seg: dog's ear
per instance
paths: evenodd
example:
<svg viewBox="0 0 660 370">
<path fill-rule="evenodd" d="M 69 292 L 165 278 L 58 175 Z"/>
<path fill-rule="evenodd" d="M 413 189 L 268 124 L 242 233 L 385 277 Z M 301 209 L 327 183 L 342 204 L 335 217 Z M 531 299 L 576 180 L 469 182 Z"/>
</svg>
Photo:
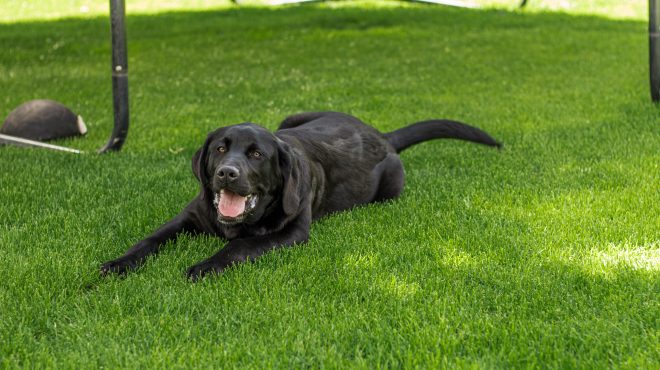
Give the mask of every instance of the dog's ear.
<svg viewBox="0 0 660 370">
<path fill-rule="evenodd" d="M 195 176 L 197 180 L 201 182 L 201 178 L 202 172 L 201 173 L 202 162 L 201 164 L 202 157 L 203 147 L 198 149 L 195 153 L 192 158 L 192 171 Z"/>
<path fill-rule="evenodd" d="M 206 139 L 202 147 L 197 150 L 192 159 L 192 170 L 195 176 L 202 185 L 202 186 L 206 185 L 208 181 L 205 170 L 206 164 L 206 159 L 208 155 L 208 147 L 210 143 L 212 135 L 210 133 Z"/>
<path fill-rule="evenodd" d="M 283 177 L 282 200 L 282 207 L 286 215 L 294 215 L 299 209 L 303 193 L 302 185 L 301 172 L 299 162 L 293 153 L 289 145 L 278 139 L 278 152 L 280 168 Z"/>
</svg>

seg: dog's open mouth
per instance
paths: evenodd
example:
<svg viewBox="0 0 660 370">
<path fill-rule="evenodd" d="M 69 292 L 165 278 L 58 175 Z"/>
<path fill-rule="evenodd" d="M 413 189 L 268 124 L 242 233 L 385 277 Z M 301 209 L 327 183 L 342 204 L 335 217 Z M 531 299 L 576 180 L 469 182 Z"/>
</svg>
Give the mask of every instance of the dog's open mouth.
<svg viewBox="0 0 660 370">
<path fill-rule="evenodd" d="M 220 221 L 233 223 L 241 221 L 245 216 L 256 207 L 258 197 L 257 194 L 251 194 L 244 196 L 238 194 L 227 189 L 222 189 L 220 192 L 215 194 L 214 203 L 217 209 L 218 215 Z"/>
</svg>

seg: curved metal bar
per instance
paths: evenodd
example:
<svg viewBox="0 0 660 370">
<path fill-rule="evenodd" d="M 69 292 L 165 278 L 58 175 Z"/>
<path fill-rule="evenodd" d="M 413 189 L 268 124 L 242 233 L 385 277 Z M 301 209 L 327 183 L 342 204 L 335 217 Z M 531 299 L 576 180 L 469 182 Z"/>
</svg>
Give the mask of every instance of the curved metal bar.
<svg viewBox="0 0 660 370">
<path fill-rule="evenodd" d="M 102 153 L 109 151 L 120 151 L 128 133 L 129 123 L 128 82 L 128 74 L 127 51 L 125 24 L 125 7 L 124 0 L 110 0 L 112 44 L 112 76 L 113 98 L 114 124 L 113 130 L 110 138 L 106 144 L 97 152 Z"/>
</svg>

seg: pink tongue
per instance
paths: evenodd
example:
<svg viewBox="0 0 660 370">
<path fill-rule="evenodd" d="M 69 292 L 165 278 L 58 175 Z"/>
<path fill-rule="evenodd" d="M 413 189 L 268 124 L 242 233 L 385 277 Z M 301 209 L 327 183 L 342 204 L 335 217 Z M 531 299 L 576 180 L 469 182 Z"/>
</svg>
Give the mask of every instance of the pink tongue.
<svg viewBox="0 0 660 370">
<path fill-rule="evenodd" d="M 218 204 L 218 212 L 224 216 L 229 217 L 236 217 L 242 214 L 245 209 L 245 205 L 246 197 L 241 196 L 228 190 L 224 190 L 221 195 Z"/>
</svg>

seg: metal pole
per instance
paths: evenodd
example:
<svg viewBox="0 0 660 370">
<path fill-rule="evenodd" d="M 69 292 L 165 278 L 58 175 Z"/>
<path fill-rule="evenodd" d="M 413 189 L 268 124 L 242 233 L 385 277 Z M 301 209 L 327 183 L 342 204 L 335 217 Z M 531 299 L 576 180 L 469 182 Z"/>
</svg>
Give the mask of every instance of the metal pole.
<svg viewBox="0 0 660 370">
<path fill-rule="evenodd" d="M 113 95 L 114 127 L 110 138 L 106 145 L 99 150 L 100 153 L 111 151 L 120 151 L 128 132 L 129 120 L 128 88 L 128 74 L 127 49 L 125 23 L 125 7 L 124 0 L 110 0 L 112 44 L 112 79 Z"/>
<path fill-rule="evenodd" d="M 0 134 L 0 144 L 5 143 L 22 146 L 28 146 L 48 149 L 78 154 L 83 153 L 79 150 L 45 143 L 39 141 L 31 140 L 20 137 L 2 134 Z"/>
<path fill-rule="evenodd" d="M 657 0 L 649 0 L 649 53 L 651 97 L 653 102 L 657 102 L 660 101 L 660 21 L 660 8 Z"/>
</svg>

